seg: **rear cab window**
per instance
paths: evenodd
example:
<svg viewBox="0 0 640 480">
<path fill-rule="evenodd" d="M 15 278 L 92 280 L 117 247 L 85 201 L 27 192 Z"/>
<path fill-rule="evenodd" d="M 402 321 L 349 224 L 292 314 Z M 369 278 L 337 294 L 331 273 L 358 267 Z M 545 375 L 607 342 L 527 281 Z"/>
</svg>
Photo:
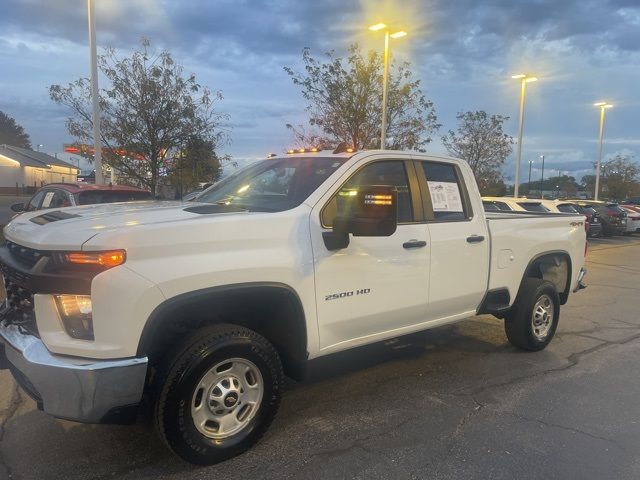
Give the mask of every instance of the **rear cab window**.
<svg viewBox="0 0 640 480">
<path fill-rule="evenodd" d="M 518 206 L 519 205 L 527 211 L 532 212 L 545 213 L 549 213 L 549 210 L 545 207 L 539 202 L 518 202 Z"/>
<path fill-rule="evenodd" d="M 472 216 L 471 207 L 468 201 L 466 189 L 454 164 L 425 161 L 418 161 L 426 179 L 433 214 L 433 218 L 435 222 L 469 220 Z"/>
<path fill-rule="evenodd" d="M 558 210 L 563 213 L 579 213 L 578 211 L 573 205 L 569 204 L 561 204 L 557 205 Z"/>
<path fill-rule="evenodd" d="M 79 205 L 84 205 L 108 203 L 123 202 L 147 200 L 151 200 L 152 196 L 149 192 L 139 191 L 120 191 L 98 190 L 89 190 L 77 194 L 78 202 Z"/>
<path fill-rule="evenodd" d="M 512 209 L 507 203 L 499 201 L 490 200 L 489 200 L 482 201 L 486 211 L 487 210 L 487 206 L 490 205 L 492 206 L 491 211 L 513 211 Z"/>
</svg>

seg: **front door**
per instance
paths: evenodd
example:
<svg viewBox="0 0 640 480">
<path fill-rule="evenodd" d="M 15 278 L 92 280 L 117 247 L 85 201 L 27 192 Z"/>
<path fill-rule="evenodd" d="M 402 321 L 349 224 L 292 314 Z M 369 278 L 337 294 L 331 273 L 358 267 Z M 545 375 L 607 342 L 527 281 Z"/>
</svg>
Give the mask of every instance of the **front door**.
<svg viewBox="0 0 640 480">
<path fill-rule="evenodd" d="M 311 227 L 316 286 L 318 324 L 321 350 L 338 350 L 361 343 L 366 343 L 394 335 L 424 319 L 428 302 L 430 249 L 427 226 L 424 221 L 417 180 L 413 163 L 399 158 L 368 161 L 364 160 L 355 173 L 317 205 L 312 214 Z M 330 228 L 341 204 L 335 200 L 338 194 L 346 194 L 363 186 L 392 186 L 398 190 L 398 228 L 390 237 L 351 237 L 349 247 L 340 250 L 330 251 L 324 245 L 322 233 Z"/>
</svg>

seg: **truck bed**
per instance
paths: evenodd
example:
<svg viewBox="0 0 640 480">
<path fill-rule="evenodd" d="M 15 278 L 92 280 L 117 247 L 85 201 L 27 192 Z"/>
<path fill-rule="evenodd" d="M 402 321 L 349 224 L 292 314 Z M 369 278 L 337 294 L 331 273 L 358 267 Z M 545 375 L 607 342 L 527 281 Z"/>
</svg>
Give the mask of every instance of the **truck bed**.
<svg viewBox="0 0 640 480">
<path fill-rule="evenodd" d="M 577 276 L 584 262 L 586 236 L 585 229 L 585 219 L 583 215 L 558 213 L 516 212 L 487 212 L 486 216 L 491 243 L 488 290 L 507 288 L 513 303 L 519 283 L 513 276 L 521 276 L 530 262 L 543 253 L 552 252 L 562 255 L 566 254 L 574 262 L 569 273 L 571 291 L 577 287 Z"/>
</svg>

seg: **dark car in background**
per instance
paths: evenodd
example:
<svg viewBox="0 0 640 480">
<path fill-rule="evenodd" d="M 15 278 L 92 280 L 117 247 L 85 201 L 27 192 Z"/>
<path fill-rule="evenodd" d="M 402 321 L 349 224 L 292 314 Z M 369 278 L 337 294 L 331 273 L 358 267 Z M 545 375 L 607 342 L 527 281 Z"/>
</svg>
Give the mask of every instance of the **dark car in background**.
<svg viewBox="0 0 640 480">
<path fill-rule="evenodd" d="M 557 206 L 560 211 L 566 213 L 573 213 L 574 210 L 581 214 L 583 214 L 586 218 L 588 225 L 587 235 L 590 237 L 596 237 L 602 235 L 603 229 L 603 225 L 598 212 L 594 207 L 590 205 L 571 202 L 558 202 Z"/>
<path fill-rule="evenodd" d="M 602 223 L 602 232 L 604 236 L 617 235 L 624 235 L 627 229 L 627 214 L 625 210 L 620 207 L 617 203 L 590 201 L 585 201 L 580 204 L 593 207 L 598 213 Z"/>
<path fill-rule="evenodd" d="M 20 213 L 31 211 L 83 205 L 109 203 L 150 200 L 154 199 L 149 191 L 134 187 L 122 185 L 103 185 L 76 183 L 53 183 L 44 186 L 35 193 L 27 203 L 18 203 L 11 206 L 12 211 Z"/>
</svg>

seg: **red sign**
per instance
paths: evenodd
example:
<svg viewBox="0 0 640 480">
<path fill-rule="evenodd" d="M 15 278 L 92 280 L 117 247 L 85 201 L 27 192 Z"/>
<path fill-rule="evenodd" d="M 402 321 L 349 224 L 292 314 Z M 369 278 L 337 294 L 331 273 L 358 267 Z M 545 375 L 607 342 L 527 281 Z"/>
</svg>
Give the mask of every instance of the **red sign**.
<svg viewBox="0 0 640 480">
<path fill-rule="evenodd" d="M 93 146 L 85 144 L 64 144 L 63 146 L 64 152 L 73 154 L 88 155 L 94 155 L 95 150 Z M 110 149 L 103 147 L 102 150 L 103 155 L 108 154 L 112 152 L 119 156 L 123 156 L 137 159 L 138 160 L 145 160 L 145 155 L 137 153 L 129 152 L 123 149 L 119 149 L 111 151 Z"/>
</svg>

